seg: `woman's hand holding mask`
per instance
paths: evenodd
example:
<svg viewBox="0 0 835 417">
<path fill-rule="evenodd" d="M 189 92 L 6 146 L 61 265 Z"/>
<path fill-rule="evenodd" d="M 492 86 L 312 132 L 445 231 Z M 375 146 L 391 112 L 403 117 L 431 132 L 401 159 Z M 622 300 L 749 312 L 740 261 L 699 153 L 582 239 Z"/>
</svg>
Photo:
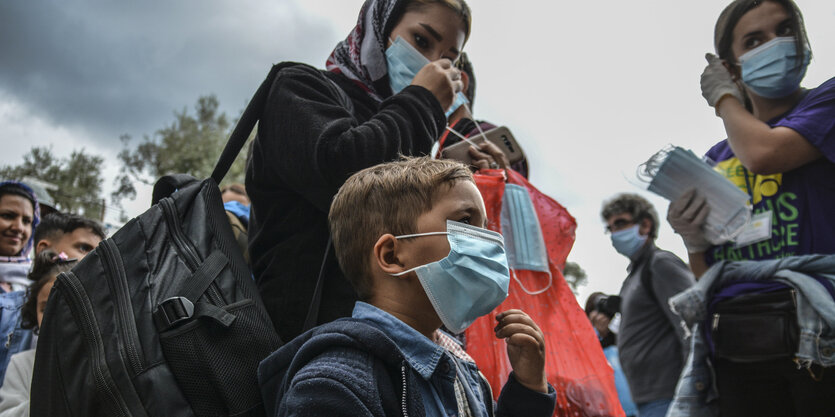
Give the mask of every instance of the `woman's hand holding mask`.
<svg viewBox="0 0 835 417">
<path fill-rule="evenodd" d="M 718 105 L 723 98 L 729 95 L 738 99 L 740 103 L 744 103 L 744 99 L 743 95 L 728 69 L 724 66 L 723 62 L 720 58 L 713 54 L 708 53 L 705 57 L 708 63 L 701 76 L 701 86 L 702 94 L 710 106 L 718 109 Z"/>
<path fill-rule="evenodd" d="M 463 90 L 463 83 L 460 70 L 454 67 L 449 59 L 441 59 L 429 63 L 420 70 L 412 81 L 412 85 L 422 86 L 428 90 L 437 98 L 443 109 L 448 109 L 452 104 L 456 94 Z"/>
</svg>

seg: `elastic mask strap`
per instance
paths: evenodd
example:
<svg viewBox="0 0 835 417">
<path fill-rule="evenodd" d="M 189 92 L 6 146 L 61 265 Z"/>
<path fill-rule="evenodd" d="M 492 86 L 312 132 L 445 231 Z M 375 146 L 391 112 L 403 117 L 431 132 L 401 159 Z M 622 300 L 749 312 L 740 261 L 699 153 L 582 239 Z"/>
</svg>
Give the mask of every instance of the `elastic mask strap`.
<svg viewBox="0 0 835 417">
<path fill-rule="evenodd" d="M 450 127 L 448 124 L 445 129 L 447 130 L 466 142 L 470 144 L 472 146 L 478 148 L 478 145 L 468 138 L 464 136 Z"/>
<path fill-rule="evenodd" d="M 524 292 L 529 295 L 537 295 L 542 293 L 546 291 L 551 287 L 553 280 L 552 273 L 548 271 L 549 280 L 547 285 L 543 288 L 538 290 L 533 291 L 529 291 L 515 274 L 515 270 L 511 269 L 510 271 L 511 275 L 516 281 Z"/>
<path fill-rule="evenodd" d="M 425 232 L 427 233 L 422 233 L 403 235 L 394 237 L 397 239 L 402 239 L 418 237 L 426 236 L 441 235 L 448 235 L 450 232 Z M 399 273 L 390 274 L 391 276 L 398 277 L 404 275 L 417 269 L 423 265 L 421 265 Z"/>
<path fill-rule="evenodd" d="M 402 239 L 418 237 L 426 236 L 439 235 L 447 235 L 450 233 L 448 232 L 425 232 L 427 233 L 422 233 L 412 234 L 397 236 L 394 238 L 398 239 Z"/>
<path fill-rule="evenodd" d="M 480 135 L 484 139 L 485 143 L 488 140 L 485 134 L 480 125 L 475 119 L 471 110 L 468 104 L 466 103 L 461 104 L 464 106 L 472 118 L 476 125 L 477 130 L 478 130 Z"/>
</svg>

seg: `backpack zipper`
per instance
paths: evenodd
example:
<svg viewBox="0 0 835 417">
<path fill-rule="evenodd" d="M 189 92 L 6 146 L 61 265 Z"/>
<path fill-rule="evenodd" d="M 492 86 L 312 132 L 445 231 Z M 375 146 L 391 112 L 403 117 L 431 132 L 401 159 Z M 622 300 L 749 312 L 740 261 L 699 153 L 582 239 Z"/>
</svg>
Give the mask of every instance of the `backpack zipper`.
<svg viewBox="0 0 835 417">
<path fill-rule="evenodd" d="M 712 326 L 712 330 L 715 331 L 717 330 L 719 325 L 720 315 L 719 313 L 714 313 L 713 317 Z"/>
<path fill-rule="evenodd" d="M 59 275 L 59 282 L 65 283 L 68 288 L 67 300 L 74 316 L 81 321 L 81 330 L 87 345 L 91 352 L 91 365 L 95 384 L 97 389 L 107 395 L 119 412 L 120 416 L 131 416 L 130 412 L 108 371 L 101 334 L 89 301 L 84 294 L 83 286 L 71 271 Z"/>
<path fill-rule="evenodd" d="M 136 326 L 124 265 L 116 245 L 111 239 L 102 242 L 101 246 L 105 270 L 110 282 L 113 283 L 113 291 L 116 303 L 115 308 L 123 340 L 127 358 L 132 371 L 132 376 L 136 376 L 144 370 L 142 362 L 141 347 Z"/>
<path fill-rule="evenodd" d="M 167 226 L 173 241 L 178 251 L 184 259 L 187 266 L 192 272 L 196 271 L 202 261 L 199 256 L 197 250 L 190 241 L 183 231 L 179 221 L 175 206 L 173 201 L 169 196 L 160 200 L 160 205 L 162 209 Z M 206 295 L 211 303 L 220 306 L 226 305 L 215 282 L 212 282 L 207 289 Z"/>
</svg>

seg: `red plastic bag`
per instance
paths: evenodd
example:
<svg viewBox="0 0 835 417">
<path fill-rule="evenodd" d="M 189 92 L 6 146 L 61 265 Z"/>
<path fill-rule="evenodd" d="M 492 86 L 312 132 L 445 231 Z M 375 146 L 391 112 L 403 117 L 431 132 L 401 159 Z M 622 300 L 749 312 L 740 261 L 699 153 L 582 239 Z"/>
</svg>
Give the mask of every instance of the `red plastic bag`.
<svg viewBox="0 0 835 417">
<path fill-rule="evenodd" d="M 482 170 L 475 176 L 477 185 L 483 196 L 487 212 L 489 229 L 501 232 L 500 221 L 506 174 L 508 183 L 526 187 L 533 203 L 544 236 L 553 283 L 542 294 L 530 295 L 523 291 L 515 279 L 511 279 L 508 298 L 492 312 L 476 320 L 466 331 L 467 350 L 494 388 L 502 387 L 512 369 L 507 356 L 505 340 L 496 339 L 494 331 L 496 313 L 510 309 L 522 309 L 539 325 L 545 336 L 546 350 L 546 376 L 557 393 L 557 406 L 554 416 L 572 417 L 624 416 L 615 388 L 613 371 L 607 362 L 593 328 L 561 273 L 575 238 L 576 221 L 561 205 L 532 186 L 519 174 L 511 170 Z M 515 275 L 529 291 L 546 287 L 549 275 L 543 272 L 516 270 Z M 494 395 L 498 398 L 499 390 L 494 389 Z"/>
</svg>

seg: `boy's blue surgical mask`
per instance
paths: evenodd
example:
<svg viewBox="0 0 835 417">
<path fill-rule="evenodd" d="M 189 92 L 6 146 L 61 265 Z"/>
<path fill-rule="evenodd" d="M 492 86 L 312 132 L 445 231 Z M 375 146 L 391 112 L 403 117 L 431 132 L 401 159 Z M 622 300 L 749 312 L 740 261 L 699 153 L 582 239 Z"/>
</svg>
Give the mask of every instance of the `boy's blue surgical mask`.
<svg viewBox="0 0 835 417">
<path fill-rule="evenodd" d="M 400 36 L 399 35 L 385 51 L 389 80 L 393 94 L 397 94 L 409 85 L 410 85 L 417 74 L 423 67 L 430 63 L 430 61 Z M 458 92 L 452 105 L 445 113 L 447 118 L 459 107 L 468 101 L 464 93 Z"/>
<path fill-rule="evenodd" d="M 611 233 L 611 238 L 613 246 L 617 252 L 629 258 L 631 258 L 645 243 L 648 237 L 640 235 L 639 230 L 639 225 L 636 224 L 631 227 Z"/>
<path fill-rule="evenodd" d="M 449 242 L 450 252 L 444 259 L 391 275 L 400 276 L 415 271 L 418 279 L 433 307 L 444 325 L 453 333 L 460 333 L 472 324 L 477 318 L 490 312 L 505 300 L 508 294 L 510 276 L 502 235 L 495 232 L 453 221 L 447 221 L 447 232 L 434 232 L 397 236 L 396 239 L 402 239 L 446 234 Z"/>
<path fill-rule="evenodd" d="M 805 47 L 802 57 L 797 54 L 795 37 L 777 37 L 740 56 L 739 59 L 742 71 L 742 79 L 746 86 L 759 96 L 767 98 L 779 98 L 787 96 L 799 88 L 800 83 L 805 75 L 810 59 L 810 52 Z"/>
</svg>

